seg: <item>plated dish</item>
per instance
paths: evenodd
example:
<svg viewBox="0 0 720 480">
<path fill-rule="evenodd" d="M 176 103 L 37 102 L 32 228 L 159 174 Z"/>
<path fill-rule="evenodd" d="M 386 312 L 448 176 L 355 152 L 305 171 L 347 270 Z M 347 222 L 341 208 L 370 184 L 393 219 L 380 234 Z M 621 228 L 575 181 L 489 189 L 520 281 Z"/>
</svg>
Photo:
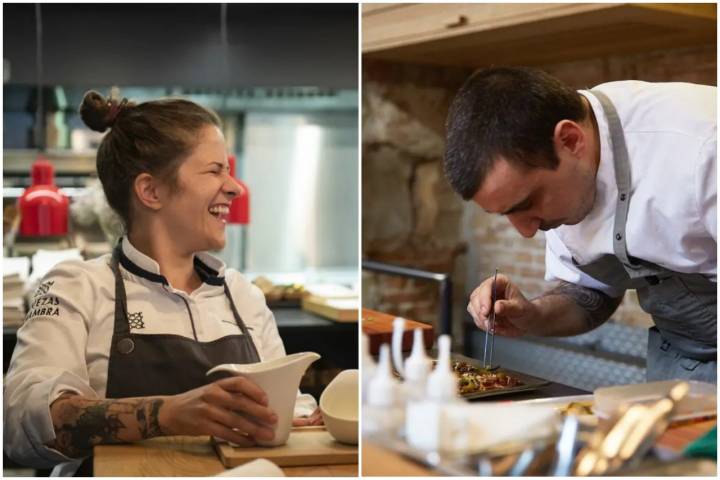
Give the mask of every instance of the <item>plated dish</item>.
<svg viewBox="0 0 720 480">
<path fill-rule="evenodd" d="M 458 394 L 463 398 L 469 400 L 535 390 L 548 384 L 548 381 L 529 375 L 502 368 L 495 370 L 485 369 L 471 358 L 456 354 L 452 354 L 453 359 L 452 363 L 453 369 L 458 376 Z"/>
<path fill-rule="evenodd" d="M 520 386 L 524 383 L 518 378 L 501 371 L 492 371 L 475 366 L 467 362 L 457 360 L 452 363 L 453 370 L 458 377 L 458 393 L 462 395 Z"/>
</svg>

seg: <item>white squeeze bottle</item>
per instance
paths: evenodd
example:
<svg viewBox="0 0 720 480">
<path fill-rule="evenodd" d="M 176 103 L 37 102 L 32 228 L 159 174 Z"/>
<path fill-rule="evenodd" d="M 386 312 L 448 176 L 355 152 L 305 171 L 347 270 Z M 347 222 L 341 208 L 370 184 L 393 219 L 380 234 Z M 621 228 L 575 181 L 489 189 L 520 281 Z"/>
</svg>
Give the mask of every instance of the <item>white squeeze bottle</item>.
<svg viewBox="0 0 720 480">
<path fill-rule="evenodd" d="M 422 329 L 418 328 L 414 330 L 414 340 L 411 355 L 406 359 L 404 368 L 405 374 L 405 387 L 406 397 L 408 401 L 421 400 L 425 394 L 428 377 L 432 369 L 432 361 L 426 352 L 423 337 Z"/>
<path fill-rule="evenodd" d="M 367 396 L 367 405 L 363 412 L 363 433 L 389 436 L 393 437 L 397 435 L 404 421 L 402 404 L 403 402 L 400 382 L 392 373 L 390 357 L 390 348 L 388 344 L 383 344 L 380 348 L 379 361 L 375 373 L 369 382 Z"/>
<path fill-rule="evenodd" d="M 457 397 L 457 379 L 452 369 L 450 352 L 451 346 L 451 339 L 449 335 L 441 335 L 438 339 L 438 359 L 436 367 L 433 372 L 429 375 L 427 383 L 426 392 L 427 398 L 439 402 L 456 399 Z"/>
<path fill-rule="evenodd" d="M 462 404 L 457 395 L 457 380 L 451 368 L 450 351 L 450 337 L 446 335 L 441 335 L 438 340 L 439 353 L 436 368 L 428 377 L 424 396 L 419 400 L 407 402 L 405 429 L 405 435 L 407 443 L 417 449 L 428 451 L 438 451 L 451 450 L 457 447 L 457 440 L 465 437 L 464 426 L 457 424 L 452 413 Z"/>
</svg>

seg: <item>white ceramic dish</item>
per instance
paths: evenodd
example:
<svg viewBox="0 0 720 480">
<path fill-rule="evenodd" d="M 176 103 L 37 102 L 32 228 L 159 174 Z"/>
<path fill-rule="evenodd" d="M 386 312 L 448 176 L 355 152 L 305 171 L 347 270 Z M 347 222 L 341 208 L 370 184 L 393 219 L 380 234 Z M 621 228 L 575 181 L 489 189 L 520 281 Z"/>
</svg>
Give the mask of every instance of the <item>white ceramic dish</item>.
<svg viewBox="0 0 720 480">
<path fill-rule="evenodd" d="M 275 427 L 275 438 L 269 441 L 259 440 L 258 444 L 264 446 L 278 446 L 286 443 L 290 433 L 297 393 L 301 378 L 309 365 L 320 358 L 319 354 L 312 352 L 303 352 L 268 361 L 249 364 L 225 364 L 216 366 L 205 374 L 209 375 L 219 371 L 247 377 L 255 383 L 267 394 L 269 406 L 278 416 L 278 421 Z"/>
<path fill-rule="evenodd" d="M 358 441 L 358 399 L 359 391 L 358 387 L 359 377 L 358 369 L 341 371 L 325 389 L 320 399 L 320 407 L 325 425 L 329 433 L 339 442 L 356 445 Z"/>
</svg>

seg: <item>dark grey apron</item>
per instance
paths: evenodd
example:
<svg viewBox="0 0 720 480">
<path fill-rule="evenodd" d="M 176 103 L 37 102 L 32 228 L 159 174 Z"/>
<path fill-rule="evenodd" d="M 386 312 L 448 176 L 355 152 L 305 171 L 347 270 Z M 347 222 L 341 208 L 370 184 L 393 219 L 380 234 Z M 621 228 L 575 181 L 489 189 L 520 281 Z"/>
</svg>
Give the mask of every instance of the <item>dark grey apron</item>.
<svg viewBox="0 0 720 480">
<path fill-rule="evenodd" d="M 106 398 L 111 399 L 146 396 L 179 394 L 202 386 L 227 375 L 206 376 L 206 372 L 216 365 L 228 363 L 253 363 L 261 360 L 247 328 L 235 306 L 226 283 L 215 276 L 215 281 L 221 281 L 233 315 L 243 335 L 230 335 L 211 342 L 200 342 L 190 338 L 172 334 L 134 334 L 130 332 L 126 293 L 118 264 L 121 252 L 119 243 L 114 251 L 110 265 L 115 277 L 115 301 L 114 328 L 109 359 Z M 92 456 L 84 461 L 75 476 L 92 476 Z M 209 273 L 196 263 L 197 273 L 206 281 Z"/>
<path fill-rule="evenodd" d="M 681 378 L 717 383 L 717 284 L 703 275 L 675 272 L 631 256 L 627 251 L 626 238 L 626 224 L 631 193 L 631 180 L 629 158 L 620 120 L 614 107 L 606 95 L 598 91 L 591 91 L 601 104 L 607 119 L 612 141 L 615 172 L 618 195 L 614 222 L 613 243 L 614 255 L 606 255 L 585 265 L 579 265 L 573 258 L 576 268 L 607 285 L 623 289 L 636 289 L 641 307 L 652 316 L 655 325 L 649 330 L 646 377 L 648 381 Z"/>
</svg>

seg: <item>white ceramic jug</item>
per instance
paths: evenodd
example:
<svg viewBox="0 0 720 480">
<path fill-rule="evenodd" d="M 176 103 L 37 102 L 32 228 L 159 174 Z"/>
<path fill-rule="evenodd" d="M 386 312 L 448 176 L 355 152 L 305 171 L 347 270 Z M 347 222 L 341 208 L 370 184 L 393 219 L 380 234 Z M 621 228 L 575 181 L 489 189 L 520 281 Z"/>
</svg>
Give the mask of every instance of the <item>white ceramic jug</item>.
<svg viewBox="0 0 720 480">
<path fill-rule="evenodd" d="M 278 421 L 275 427 L 275 437 L 271 440 L 258 440 L 258 444 L 264 446 L 278 446 L 286 443 L 290 433 L 297 393 L 301 378 L 309 365 L 320 358 L 319 354 L 312 352 L 303 352 L 268 361 L 248 364 L 225 364 L 217 366 L 208 371 L 207 375 L 220 371 L 229 373 L 233 375 L 241 375 L 250 379 L 258 385 L 268 396 L 268 406 L 278 415 Z"/>
</svg>

